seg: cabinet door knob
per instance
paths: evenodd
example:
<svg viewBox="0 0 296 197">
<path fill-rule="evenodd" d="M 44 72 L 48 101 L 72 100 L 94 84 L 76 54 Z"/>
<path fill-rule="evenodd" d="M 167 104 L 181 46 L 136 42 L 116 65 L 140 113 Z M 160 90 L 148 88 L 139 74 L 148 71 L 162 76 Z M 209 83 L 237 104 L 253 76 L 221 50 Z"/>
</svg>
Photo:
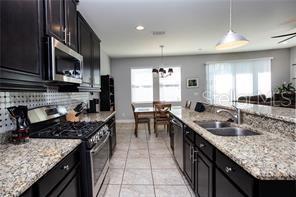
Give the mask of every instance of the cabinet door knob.
<svg viewBox="0 0 296 197">
<path fill-rule="evenodd" d="M 65 165 L 61 168 L 64 170 L 68 171 L 70 169 L 69 165 Z"/>
<path fill-rule="evenodd" d="M 227 166 L 225 168 L 225 172 L 228 173 L 232 172 L 232 168 Z"/>
<path fill-rule="evenodd" d="M 205 144 L 202 143 L 198 146 L 201 148 L 205 147 Z"/>
</svg>

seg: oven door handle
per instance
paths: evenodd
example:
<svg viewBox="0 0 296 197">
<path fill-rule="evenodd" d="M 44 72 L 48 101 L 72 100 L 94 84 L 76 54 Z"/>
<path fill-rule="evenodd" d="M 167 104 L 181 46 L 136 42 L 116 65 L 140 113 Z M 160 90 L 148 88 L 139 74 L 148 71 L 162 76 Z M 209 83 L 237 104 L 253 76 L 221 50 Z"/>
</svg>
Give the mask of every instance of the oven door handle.
<svg viewBox="0 0 296 197">
<path fill-rule="evenodd" d="M 104 143 L 99 144 L 101 145 L 99 146 L 93 150 L 90 151 L 90 153 L 94 153 L 98 151 L 107 141 L 108 139 L 109 141 L 110 132 L 108 132 L 106 139 L 102 142 Z"/>
</svg>

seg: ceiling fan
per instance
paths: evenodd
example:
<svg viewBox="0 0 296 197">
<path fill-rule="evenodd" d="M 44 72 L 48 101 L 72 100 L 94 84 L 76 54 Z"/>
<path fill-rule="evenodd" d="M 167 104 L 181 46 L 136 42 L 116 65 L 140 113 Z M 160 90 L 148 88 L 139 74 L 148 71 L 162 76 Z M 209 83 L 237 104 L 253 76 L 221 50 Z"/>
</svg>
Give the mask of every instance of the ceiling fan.
<svg viewBox="0 0 296 197">
<path fill-rule="evenodd" d="M 290 32 L 294 32 L 292 31 L 296 29 L 296 18 L 295 17 L 291 18 L 287 20 L 280 24 L 280 26 L 285 27 L 288 29 L 288 32 L 285 34 L 274 36 L 270 38 L 282 38 L 286 37 L 285 39 L 278 42 L 278 44 L 280 44 L 285 42 L 295 37 L 296 37 L 296 32 L 292 33 L 287 33 Z"/>
<path fill-rule="evenodd" d="M 295 37 L 296 37 L 296 32 L 292 33 L 286 34 L 284 34 L 276 36 L 270 37 L 273 38 L 278 38 L 287 37 L 289 38 L 285 38 L 285 39 L 278 42 L 279 44 L 287 41 Z"/>
</svg>

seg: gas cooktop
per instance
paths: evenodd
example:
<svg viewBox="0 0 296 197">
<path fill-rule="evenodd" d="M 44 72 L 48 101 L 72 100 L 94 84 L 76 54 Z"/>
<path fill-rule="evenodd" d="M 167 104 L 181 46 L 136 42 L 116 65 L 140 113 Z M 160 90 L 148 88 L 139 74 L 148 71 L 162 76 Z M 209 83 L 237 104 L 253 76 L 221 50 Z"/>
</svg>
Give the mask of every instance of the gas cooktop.
<svg viewBox="0 0 296 197">
<path fill-rule="evenodd" d="M 105 123 L 100 121 L 95 121 L 97 122 L 61 122 L 45 128 L 37 132 L 32 133 L 31 137 L 46 138 L 63 138 L 82 139 L 86 139 L 90 137 L 94 133 L 100 129 L 100 127 Z"/>
</svg>

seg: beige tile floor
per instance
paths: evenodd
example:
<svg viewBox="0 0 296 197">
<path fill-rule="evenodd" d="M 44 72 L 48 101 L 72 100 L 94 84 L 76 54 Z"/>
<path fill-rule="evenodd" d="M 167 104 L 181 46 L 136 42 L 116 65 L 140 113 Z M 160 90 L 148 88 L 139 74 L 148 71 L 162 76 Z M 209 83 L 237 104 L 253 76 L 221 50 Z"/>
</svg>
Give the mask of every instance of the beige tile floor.
<svg viewBox="0 0 296 197">
<path fill-rule="evenodd" d="M 149 136 L 147 128 L 143 125 L 139 126 L 138 137 L 137 139 L 133 134 L 133 129 L 134 125 L 130 123 L 117 123 L 117 145 L 113 156 L 110 162 L 110 181 L 104 197 L 176 197 L 187 197 L 194 196 L 184 176 L 180 172 L 173 158 L 169 145 L 169 138 L 166 131 L 160 131 L 158 137 L 156 138 L 154 132 Z"/>
</svg>

